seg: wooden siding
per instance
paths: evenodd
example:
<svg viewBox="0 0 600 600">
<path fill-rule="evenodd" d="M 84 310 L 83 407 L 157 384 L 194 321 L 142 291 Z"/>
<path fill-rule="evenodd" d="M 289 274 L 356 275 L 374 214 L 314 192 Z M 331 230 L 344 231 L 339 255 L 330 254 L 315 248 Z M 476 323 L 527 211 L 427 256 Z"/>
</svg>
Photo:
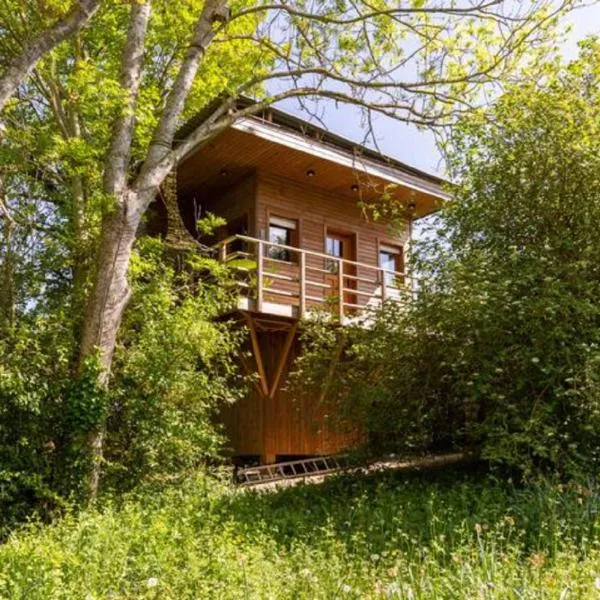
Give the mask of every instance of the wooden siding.
<svg viewBox="0 0 600 600">
<path fill-rule="evenodd" d="M 409 236 L 409 223 L 401 232 L 393 231 L 388 223 L 368 221 L 358 205 L 358 197 L 352 199 L 342 198 L 325 191 L 316 191 L 312 186 L 302 185 L 284 178 L 259 173 L 257 178 L 255 219 L 254 227 L 257 237 L 267 240 L 270 215 L 296 220 L 298 224 L 298 247 L 320 253 L 325 253 L 325 242 L 328 231 L 349 235 L 353 240 L 354 247 L 352 260 L 375 267 L 379 267 L 379 246 L 385 244 L 406 248 Z M 372 294 L 377 287 L 378 283 L 369 284 L 366 280 L 374 280 L 376 273 L 372 270 L 358 267 L 349 274 L 365 280 L 346 287 L 355 287 L 357 291 Z M 277 270 L 281 275 L 298 276 L 297 264 L 277 264 Z M 297 292 L 297 285 L 276 280 L 271 283 L 273 288 L 284 291 Z M 328 290 L 321 287 L 314 287 L 306 292 L 310 295 L 320 297 L 337 294 L 336 290 Z M 324 260 L 308 256 L 307 266 L 325 269 Z M 275 302 L 282 302 L 281 296 L 267 294 L 265 300 Z M 356 294 L 357 304 L 366 304 L 369 296 Z M 327 276 L 318 277 L 313 274 L 310 278 L 322 283 L 327 283 Z M 308 302 L 309 309 L 315 303 Z"/>
<path fill-rule="evenodd" d="M 367 222 L 358 204 L 359 199 L 358 194 L 354 199 L 344 198 L 322 190 L 315 190 L 313 186 L 302 185 L 280 177 L 259 173 L 257 182 L 256 213 L 255 229 L 259 237 L 267 231 L 269 214 L 299 220 L 299 247 L 321 253 L 325 251 L 325 232 L 327 228 L 335 232 L 354 234 L 357 238 L 357 261 L 378 266 L 378 239 L 387 243 L 403 245 L 408 238 L 408 228 L 399 234 L 391 231 L 388 224 L 381 222 Z"/>
<path fill-rule="evenodd" d="M 190 202 L 231 221 L 248 214 L 248 235 L 267 240 L 270 215 L 296 220 L 298 224 L 298 247 L 324 254 L 327 230 L 352 236 L 355 248 L 353 260 L 377 267 L 379 260 L 379 246 L 383 244 L 406 247 L 409 236 L 409 225 L 401 232 L 394 234 L 386 223 L 367 221 L 358 205 L 358 196 L 342 196 L 318 187 L 320 174 L 306 184 L 278 175 L 258 170 L 232 185 L 220 190 L 202 191 L 187 190 L 183 200 L 189 211 Z M 294 359 L 301 350 L 297 337 L 284 368 L 278 390 L 271 396 L 254 387 L 245 398 L 222 410 L 221 417 L 228 435 L 233 455 L 260 456 L 263 462 L 272 462 L 276 457 L 333 454 L 355 445 L 361 435 L 340 428 L 335 415 L 326 404 L 319 401 L 320 390 L 308 390 L 304 393 L 294 393 L 287 388 L 289 371 L 293 370 Z M 272 380 L 285 344 L 285 332 L 266 331 L 257 333 L 267 379 Z M 275 266 L 278 273 L 284 275 L 298 275 L 298 264 L 281 262 Z M 273 287 L 280 290 L 291 289 L 294 284 L 281 280 L 273 280 Z M 307 264 L 324 269 L 324 259 L 308 256 Z M 359 277 L 372 278 L 373 274 L 358 266 L 353 274 Z M 307 292 L 312 295 L 326 295 L 334 291 L 316 287 Z M 358 281 L 355 290 L 373 292 L 367 284 Z M 281 302 L 281 297 L 265 294 L 265 301 Z M 321 275 L 320 281 L 325 282 L 328 275 Z"/>
<path fill-rule="evenodd" d="M 255 388 L 243 399 L 224 409 L 221 414 L 227 436 L 231 444 L 231 450 L 234 455 L 261 456 L 264 461 L 272 462 L 276 456 L 324 455 L 340 452 L 356 443 L 360 435 L 348 431 L 348 426 L 341 423 L 326 402 L 319 403 L 319 390 L 312 390 L 297 394 L 288 389 L 288 375 L 293 368 L 294 360 L 301 350 L 298 338 L 296 338 L 283 373 L 282 384 L 272 398 L 263 395 Z M 263 332 L 258 334 L 267 377 L 272 382 L 285 341 L 285 332 Z"/>
</svg>

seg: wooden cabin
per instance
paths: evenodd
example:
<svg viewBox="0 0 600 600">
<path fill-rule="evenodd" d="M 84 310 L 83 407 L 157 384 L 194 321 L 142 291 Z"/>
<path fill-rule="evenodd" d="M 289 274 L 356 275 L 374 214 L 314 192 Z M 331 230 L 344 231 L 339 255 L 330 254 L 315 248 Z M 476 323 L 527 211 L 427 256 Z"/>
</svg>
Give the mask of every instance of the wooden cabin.
<svg viewBox="0 0 600 600">
<path fill-rule="evenodd" d="M 248 370 L 258 373 L 254 391 L 223 414 L 233 456 L 268 463 L 338 453 L 357 443 L 358 435 L 337 430 L 320 393 L 313 390 L 294 398 L 284 384 L 300 348 L 298 338 L 299 322 L 317 310 L 330 311 L 342 325 L 350 320 L 365 319 L 385 301 L 407 301 L 413 290 L 404 266 L 413 220 L 432 213 L 445 198 L 441 180 L 332 134 L 278 110 L 271 109 L 264 114 L 239 121 L 208 144 L 188 154 L 177 170 L 177 195 L 182 218 L 191 234 L 197 237 L 196 221 L 210 212 L 228 221 L 219 233 L 216 246 L 220 260 L 230 263 L 239 275 L 238 317 L 248 326 L 252 362 L 240 357 Z M 405 226 L 393 228 L 388 221 L 371 219 L 365 205 L 380 202 L 384 195 L 402 207 L 406 218 Z"/>
</svg>

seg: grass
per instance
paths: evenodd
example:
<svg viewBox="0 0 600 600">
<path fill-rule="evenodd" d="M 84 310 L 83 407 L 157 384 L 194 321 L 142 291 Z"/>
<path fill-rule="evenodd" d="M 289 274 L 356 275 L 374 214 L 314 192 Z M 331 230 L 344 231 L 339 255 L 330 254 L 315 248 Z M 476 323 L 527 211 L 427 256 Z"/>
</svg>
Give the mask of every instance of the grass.
<svg viewBox="0 0 600 600">
<path fill-rule="evenodd" d="M 399 598 L 403 599 L 462 598 L 600 598 L 600 495 L 597 489 L 544 483 L 523 487 L 485 475 L 446 470 L 427 475 L 383 474 L 334 478 L 319 486 L 306 486 L 261 494 L 233 489 L 202 475 L 180 488 L 153 495 L 148 492 L 117 507 L 107 507 L 68 517 L 53 526 L 31 526 L 15 534 L 0 550 L 0 597 L 14 599 L 176 598 L 243 599 Z"/>
</svg>

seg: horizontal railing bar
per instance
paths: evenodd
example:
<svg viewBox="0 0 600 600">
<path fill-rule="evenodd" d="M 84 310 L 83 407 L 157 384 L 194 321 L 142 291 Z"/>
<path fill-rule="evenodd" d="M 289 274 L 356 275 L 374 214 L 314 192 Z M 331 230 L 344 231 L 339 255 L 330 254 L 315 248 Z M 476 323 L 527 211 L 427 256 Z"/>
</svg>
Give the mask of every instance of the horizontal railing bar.
<svg viewBox="0 0 600 600">
<path fill-rule="evenodd" d="M 322 288 L 323 289 L 331 289 L 332 287 L 331 285 L 306 279 L 305 281 L 306 285 L 309 285 Z"/>
<path fill-rule="evenodd" d="M 353 281 L 358 281 L 356 282 L 377 286 L 382 285 L 380 281 L 373 280 L 360 277 L 346 274 L 342 275 L 345 279 L 349 279 Z"/>
<path fill-rule="evenodd" d="M 252 269 L 246 267 L 238 266 L 232 266 L 231 269 L 237 271 L 245 272 L 248 273 L 253 272 L 257 269 L 252 268 Z"/>
<path fill-rule="evenodd" d="M 292 282 L 299 282 L 299 278 L 285 275 L 277 274 L 279 273 L 273 273 L 268 271 L 264 271 L 263 274 L 263 278 L 272 278 L 278 280 Z"/>
<path fill-rule="evenodd" d="M 306 299 L 308 300 L 315 301 L 323 303 L 327 301 L 328 298 L 326 297 L 319 297 L 308 295 L 306 295 Z"/>
<path fill-rule="evenodd" d="M 367 292 L 351 288 L 344 288 L 343 292 L 350 294 L 354 294 L 362 296 L 366 296 L 372 298 L 381 298 L 382 296 L 381 292 Z"/>
<path fill-rule="evenodd" d="M 296 293 L 283 290 L 278 290 L 274 288 L 267 287 L 263 287 L 264 292 L 276 295 L 280 295 L 281 296 L 297 298 L 298 294 Z"/>
<path fill-rule="evenodd" d="M 297 262 L 295 261 L 287 261 L 270 257 L 268 256 L 264 256 L 264 260 L 270 262 L 274 262 L 274 263 L 286 266 L 297 266 Z"/>
<path fill-rule="evenodd" d="M 255 255 L 256 254 L 252 253 L 241 251 L 235 251 L 234 253 L 228 254 L 226 259 L 227 261 L 234 260 L 241 257 L 246 258 L 254 257 Z"/>
<path fill-rule="evenodd" d="M 307 264 L 306 266 L 306 270 L 310 270 L 327 275 L 333 275 L 336 274 L 329 270 L 316 267 L 313 267 Z"/>
<path fill-rule="evenodd" d="M 349 308 L 359 309 L 363 310 L 372 308 L 376 308 L 371 305 L 371 306 L 367 304 L 356 304 L 348 302 L 344 302 L 344 308 L 348 307 Z M 380 302 L 381 302 L 381 299 L 376 299 Z"/>
</svg>

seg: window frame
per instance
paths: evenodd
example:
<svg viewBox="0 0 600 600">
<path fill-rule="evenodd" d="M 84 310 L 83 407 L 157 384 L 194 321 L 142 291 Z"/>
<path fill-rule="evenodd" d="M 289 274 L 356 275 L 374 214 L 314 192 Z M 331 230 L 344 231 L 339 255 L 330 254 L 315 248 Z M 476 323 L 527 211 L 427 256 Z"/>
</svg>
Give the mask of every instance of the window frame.
<svg viewBox="0 0 600 600">
<path fill-rule="evenodd" d="M 382 263 L 382 255 L 386 254 L 387 256 L 392 258 L 394 264 L 393 273 L 388 270 L 382 271 L 386 286 L 393 287 L 398 287 L 404 284 L 405 280 L 404 273 L 404 248 L 401 244 L 381 243 L 378 244 L 378 261 L 377 259 L 378 268 L 385 269 Z M 395 275 L 395 273 L 400 273 L 400 276 Z"/>
<path fill-rule="evenodd" d="M 268 214 L 267 239 L 270 242 L 292 247 L 298 247 L 298 242 L 299 220 L 281 217 L 274 214 Z M 272 260 L 290 263 L 294 263 L 298 261 L 298 253 L 268 245 L 266 249 L 266 256 Z M 271 231 L 276 228 L 286 232 L 286 242 L 276 241 L 271 239 Z"/>
</svg>

